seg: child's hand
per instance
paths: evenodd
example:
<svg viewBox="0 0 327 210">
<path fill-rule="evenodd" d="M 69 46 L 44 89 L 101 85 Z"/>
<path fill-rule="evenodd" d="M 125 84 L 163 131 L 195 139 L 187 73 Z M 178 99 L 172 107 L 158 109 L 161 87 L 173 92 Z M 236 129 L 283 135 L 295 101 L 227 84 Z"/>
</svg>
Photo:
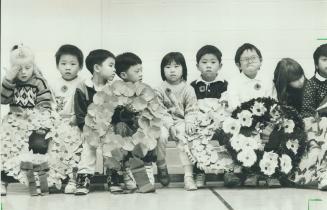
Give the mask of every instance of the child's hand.
<svg viewBox="0 0 327 210">
<path fill-rule="evenodd" d="M 13 66 L 8 70 L 6 72 L 5 78 L 10 81 L 13 81 L 16 77 L 21 68 L 20 66 L 16 65 Z"/>
<path fill-rule="evenodd" d="M 194 124 L 192 123 L 186 123 L 185 125 L 185 129 L 187 134 L 190 135 L 194 133 L 196 128 Z"/>
</svg>

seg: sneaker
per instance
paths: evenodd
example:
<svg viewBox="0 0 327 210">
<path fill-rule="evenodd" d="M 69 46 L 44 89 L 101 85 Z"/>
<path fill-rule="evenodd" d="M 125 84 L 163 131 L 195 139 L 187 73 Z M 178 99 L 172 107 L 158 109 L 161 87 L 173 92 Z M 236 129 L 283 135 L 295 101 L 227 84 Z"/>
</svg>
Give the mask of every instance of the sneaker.
<svg viewBox="0 0 327 210">
<path fill-rule="evenodd" d="M 168 186 L 170 182 L 170 179 L 168 171 L 167 166 L 166 166 L 162 168 L 158 167 L 157 170 L 158 170 L 157 177 L 159 182 L 164 186 Z"/>
<path fill-rule="evenodd" d="M 184 176 L 184 186 L 185 184 L 184 188 L 188 191 L 198 190 L 197 189 L 197 187 L 192 176 Z"/>
<path fill-rule="evenodd" d="M 123 179 L 125 186 L 127 190 L 136 190 L 137 188 L 136 183 L 134 179 L 133 175 L 130 168 L 126 168 L 126 169 L 123 173 Z"/>
<path fill-rule="evenodd" d="M 77 175 L 77 179 L 76 190 L 75 195 L 85 195 L 89 193 L 90 181 L 90 176 L 92 175 L 88 174 L 79 174 Z"/>
<path fill-rule="evenodd" d="M 258 186 L 258 177 L 255 175 L 251 175 L 253 176 L 248 176 L 244 182 L 243 185 L 247 187 L 254 187 Z"/>
<path fill-rule="evenodd" d="M 239 177 L 235 174 L 231 172 L 226 172 L 224 175 L 224 186 L 229 187 L 235 187 L 239 185 L 240 185 L 241 182 Z"/>
<path fill-rule="evenodd" d="M 147 174 L 150 182 L 152 185 L 155 185 L 155 181 L 153 171 L 153 166 L 151 165 L 146 165 L 145 168 Z"/>
<path fill-rule="evenodd" d="M 120 176 L 115 170 L 114 172 L 110 172 L 112 173 L 108 175 L 107 182 L 109 191 L 114 194 L 120 194 L 124 192 L 124 191 L 120 184 Z"/>
<path fill-rule="evenodd" d="M 70 179 L 69 180 L 69 181 L 64 190 L 64 193 L 67 194 L 75 194 L 76 190 L 77 186 L 76 188 L 76 182 L 74 180 Z"/>
<path fill-rule="evenodd" d="M 8 183 L 2 182 L 1 183 L 1 196 L 6 196 L 7 192 L 7 187 Z"/>
<path fill-rule="evenodd" d="M 206 177 L 205 173 L 196 173 L 195 176 L 195 181 L 197 188 L 201 188 L 205 186 L 206 184 Z"/>
</svg>

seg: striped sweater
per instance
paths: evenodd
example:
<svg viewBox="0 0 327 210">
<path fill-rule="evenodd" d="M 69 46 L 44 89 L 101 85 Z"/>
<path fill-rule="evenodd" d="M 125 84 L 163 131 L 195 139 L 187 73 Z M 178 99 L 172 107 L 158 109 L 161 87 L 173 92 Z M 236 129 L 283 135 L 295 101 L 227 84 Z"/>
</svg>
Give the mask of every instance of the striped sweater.
<svg viewBox="0 0 327 210">
<path fill-rule="evenodd" d="M 13 82 L 6 79 L 2 80 L 1 97 L 1 104 L 10 104 L 10 112 L 21 112 L 26 109 L 41 108 L 51 109 L 52 96 L 46 80 L 43 78 L 33 75 L 28 81 L 24 82 L 17 80 Z"/>
</svg>

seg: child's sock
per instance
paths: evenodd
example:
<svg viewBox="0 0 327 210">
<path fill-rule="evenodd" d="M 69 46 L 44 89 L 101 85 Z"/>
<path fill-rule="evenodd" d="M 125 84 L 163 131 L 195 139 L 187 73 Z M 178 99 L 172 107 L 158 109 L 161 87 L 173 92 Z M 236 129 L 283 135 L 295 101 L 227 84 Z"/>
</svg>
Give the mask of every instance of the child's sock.
<svg viewBox="0 0 327 210">
<path fill-rule="evenodd" d="M 183 166 L 184 168 L 184 174 L 185 178 L 186 176 L 191 177 L 193 177 L 193 166 L 191 165 L 185 165 Z"/>
<path fill-rule="evenodd" d="M 45 162 L 39 165 L 39 168 L 40 166 L 38 173 L 38 175 L 40 183 L 40 189 L 42 194 L 44 194 L 45 192 L 45 194 L 49 193 L 48 181 L 47 179 L 48 175 L 49 167 L 47 162 Z"/>
<path fill-rule="evenodd" d="M 33 163 L 31 162 L 21 162 L 21 166 L 20 164 L 21 170 L 25 171 L 27 177 L 29 188 L 30 195 L 34 196 L 38 195 L 37 189 L 36 182 L 33 170 Z"/>
<path fill-rule="evenodd" d="M 148 177 L 151 184 L 154 185 L 155 183 L 155 181 L 153 171 L 153 167 L 151 162 L 150 164 L 152 165 L 150 165 L 146 163 L 145 166 L 146 172 Z"/>
<path fill-rule="evenodd" d="M 155 190 L 154 186 L 150 181 L 144 165 L 143 161 L 137 158 L 132 158 L 131 160 L 130 158 L 130 163 L 131 169 L 137 185 L 138 185 L 139 191 L 142 193 L 154 192 Z"/>
</svg>

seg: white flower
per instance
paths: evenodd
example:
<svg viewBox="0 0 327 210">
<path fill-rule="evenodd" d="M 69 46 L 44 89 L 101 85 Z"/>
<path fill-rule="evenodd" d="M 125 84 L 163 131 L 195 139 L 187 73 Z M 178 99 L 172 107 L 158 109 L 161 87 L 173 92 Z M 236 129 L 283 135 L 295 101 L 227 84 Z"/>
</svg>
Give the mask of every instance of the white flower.
<svg viewBox="0 0 327 210">
<path fill-rule="evenodd" d="M 270 176 L 274 174 L 275 172 L 275 170 L 277 166 L 277 163 L 275 166 L 274 162 L 271 162 L 267 159 L 262 159 L 259 164 L 260 167 L 262 172 L 266 175 Z"/>
<path fill-rule="evenodd" d="M 290 157 L 288 155 L 284 154 L 283 153 L 282 157 L 279 158 L 280 160 L 281 171 L 285 173 L 286 174 L 288 174 L 292 168 L 292 161 Z"/>
<path fill-rule="evenodd" d="M 242 149 L 242 138 L 241 136 L 243 135 L 234 135 L 230 140 L 231 145 L 234 150 L 238 152 L 239 151 Z"/>
<path fill-rule="evenodd" d="M 271 151 L 269 152 L 264 152 L 262 159 L 265 160 L 269 161 L 270 162 L 275 163 L 272 165 L 276 165 L 277 168 L 277 166 L 278 154 L 275 153 Z"/>
<path fill-rule="evenodd" d="M 239 154 L 238 152 L 237 159 L 244 164 L 242 165 L 246 167 L 250 167 L 256 162 L 257 158 L 256 153 L 252 150 L 242 150 Z"/>
<path fill-rule="evenodd" d="M 262 116 L 267 110 L 265 106 L 264 107 L 264 103 L 258 102 L 256 101 L 253 106 L 252 109 L 251 108 L 253 114 L 258 116 Z"/>
<path fill-rule="evenodd" d="M 237 116 L 240 121 L 240 122 L 242 126 L 250 127 L 252 124 L 252 116 L 251 112 L 247 110 L 243 110 L 240 114 L 239 112 Z"/>
<path fill-rule="evenodd" d="M 291 139 L 287 141 L 286 145 L 287 149 L 292 150 L 294 154 L 298 154 L 297 153 L 299 146 L 299 141 L 297 139 L 293 140 L 291 140 Z"/>
<path fill-rule="evenodd" d="M 238 134 L 240 130 L 241 126 L 238 120 L 232 118 L 228 118 L 223 124 L 223 130 L 227 133 L 231 133 L 233 135 Z"/>
<path fill-rule="evenodd" d="M 276 121 L 280 118 L 280 112 L 278 108 L 279 108 L 276 103 L 275 105 L 273 105 L 269 113 L 273 120 Z"/>
<path fill-rule="evenodd" d="M 241 142 L 242 148 L 240 149 L 244 150 L 248 149 L 252 150 L 256 150 L 260 148 L 260 144 L 259 143 L 255 137 L 246 137 L 242 135 L 239 136 L 242 136 Z"/>
<path fill-rule="evenodd" d="M 289 119 L 285 119 L 287 120 L 284 120 L 284 124 L 283 126 L 286 133 L 292 133 L 294 129 L 295 125 L 294 121 Z"/>
</svg>

